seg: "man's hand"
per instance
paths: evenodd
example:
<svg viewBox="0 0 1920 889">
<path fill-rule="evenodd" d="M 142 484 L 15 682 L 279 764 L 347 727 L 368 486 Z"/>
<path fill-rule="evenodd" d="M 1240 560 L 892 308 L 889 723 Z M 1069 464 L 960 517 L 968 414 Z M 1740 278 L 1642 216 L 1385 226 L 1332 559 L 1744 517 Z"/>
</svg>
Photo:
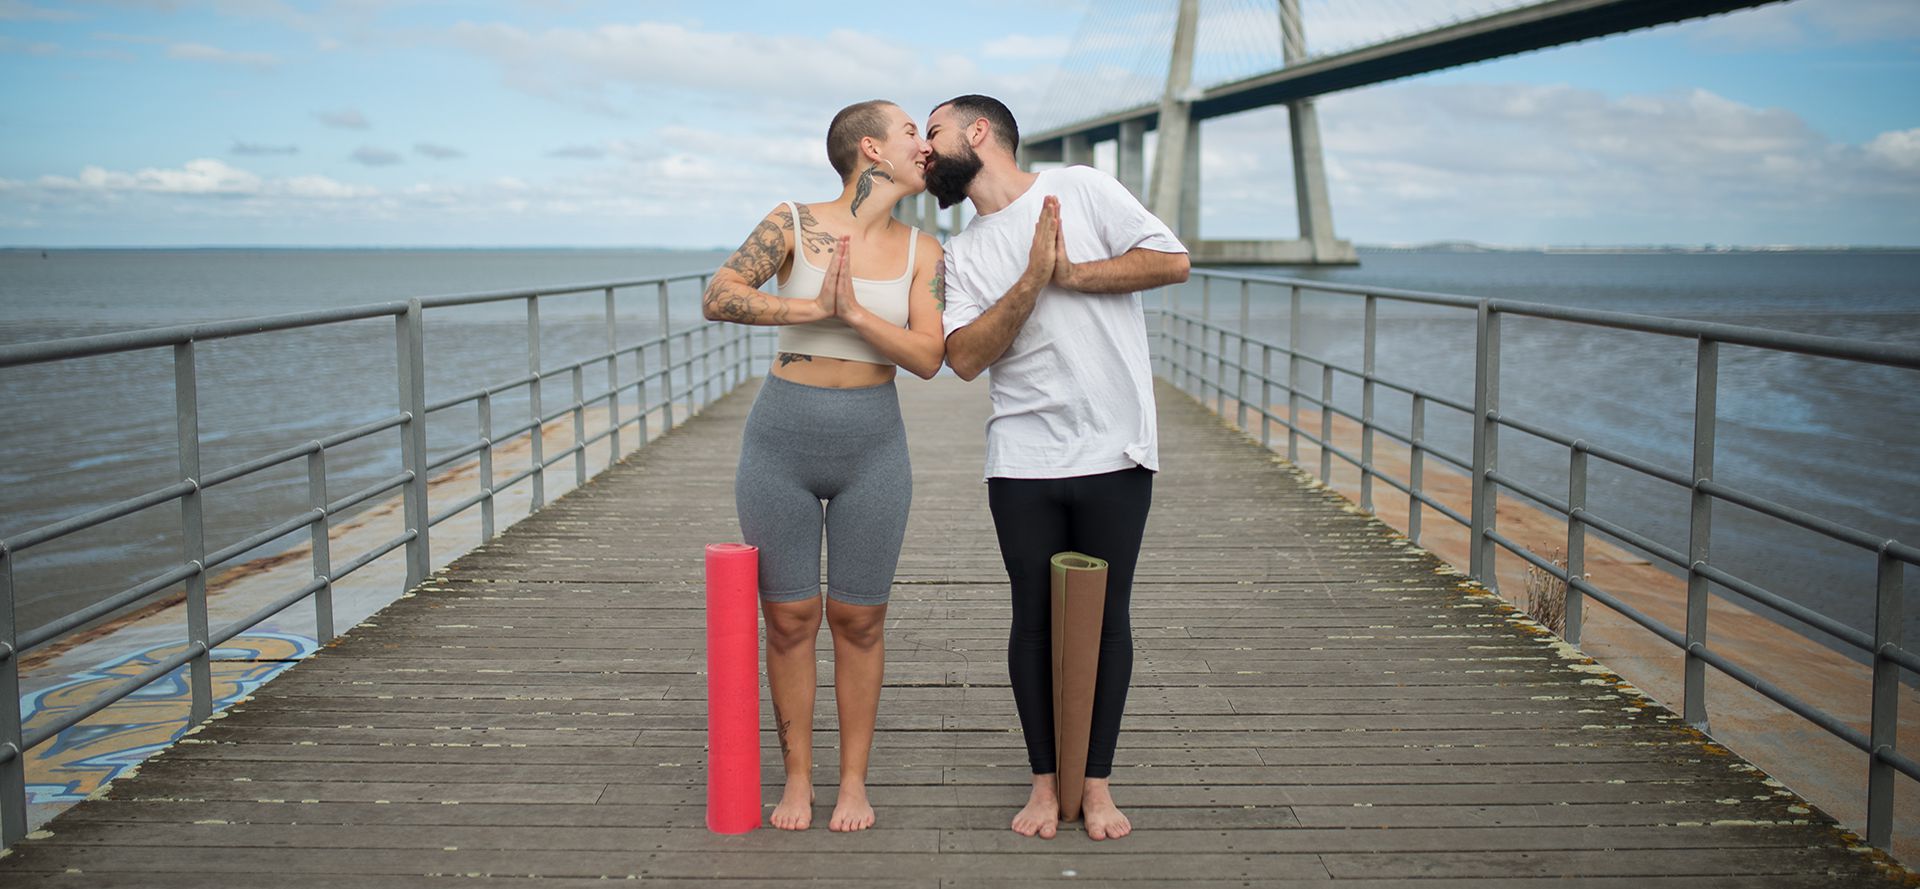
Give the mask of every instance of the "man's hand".
<svg viewBox="0 0 1920 889">
<path fill-rule="evenodd" d="M 1048 196 L 1043 199 L 1043 206 L 1036 225 L 1030 253 L 1029 264 L 1024 276 L 1027 283 L 1037 286 L 1055 278 L 1059 253 L 1059 202 L 1056 196 Z"/>
<path fill-rule="evenodd" d="M 1055 245 L 1051 282 L 1060 287 L 1072 290 L 1080 289 L 1075 286 L 1077 266 L 1068 258 L 1063 226 L 1059 218 L 1059 206 L 1056 198 L 1048 198 L 1054 201 L 1055 223 Z"/>
</svg>

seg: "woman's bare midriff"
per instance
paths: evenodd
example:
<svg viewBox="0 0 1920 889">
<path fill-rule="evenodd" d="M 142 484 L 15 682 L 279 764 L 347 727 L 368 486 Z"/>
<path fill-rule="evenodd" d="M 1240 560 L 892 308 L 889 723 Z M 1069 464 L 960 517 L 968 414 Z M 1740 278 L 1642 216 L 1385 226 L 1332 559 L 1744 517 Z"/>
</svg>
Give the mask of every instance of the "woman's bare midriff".
<svg viewBox="0 0 1920 889">
<path fill-rule="evenodd" d="M 896 378 L 897 366 L 826 357 L 784 353 L 776 353 L 771 370 L 772 375 L 793 382 L 805 385 L 828 388 L 859 388 L 884 384 Z"/>
</svg>

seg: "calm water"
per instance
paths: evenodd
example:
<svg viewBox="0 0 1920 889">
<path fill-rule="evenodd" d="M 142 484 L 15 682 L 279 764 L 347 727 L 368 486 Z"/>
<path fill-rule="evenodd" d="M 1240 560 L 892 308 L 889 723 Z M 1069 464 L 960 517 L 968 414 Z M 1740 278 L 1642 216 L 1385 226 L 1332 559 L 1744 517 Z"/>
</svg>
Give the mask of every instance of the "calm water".
<svg viewBox="0 0 1920 889">
<path fill-rule="evenodd" d="M 433 295 L 713 269 L 720 253 L 602 250 L 340 251 L 181 251 L 0 251 L 0 344 Z M 1359 268 L 1308 271 L 1306 277 L 1749 324 L 1872 341 L 1920 344 L 1920 254 L 1545 255 L 1541 254 L 1370 254 Z M 1920 541 L 1920 373 L 1725 347 L 1722 357 L 1716 478 L 1883 536 Z M 171 357 L 167 349 L 0 370 L 0 537 L 166 485 L 176 476 Z M 204 466 L 220 468 L 394 411 L 393 323 L 382 319 L 201 344 L 199 351 Z M 1677 339 L 1510 318 L 1504 330 L 1503 410 L 1684 471 L 1691 463 L 1693 344 Z M 1736 573 L 1863 628 L 1872 621 L 1872 556 L 1724 505 L 1715 514 L 1714 559 Z M 135 583 L 178 552 L 177 511 L 163 507 L 22 555 L 16 580 L 21 626 L 31 627 Z M 427 313 L 428 398 L 453 395 L 527 372 L 525 307 L 507 303 Z M 1386 304 L 1380 309 L 1379 372 L 1470 401 L 1473 331 L 1467 312 Z M 223 545 L 305 508 L 305 470 L 297 464 L 213 490 L 208 498 L 209 544 Z M 1593 510 L 1684 550 L 1686 493 L 1595 462 L 1589 500 Z M 564 364 L 605 348 L 600 295 L 544 299 L 543 366 Z M 1309 295 L 1301 334 L 1311 353 L 1358 367 L 1361 357 L 1359 301 Z M 1501 468 L 1554 493 L 1565 492 L 1565 452 L 1508 431 L 1501 440 Z M 398 471 L 390 436 L 329 455 L 337 497 Z M 620 296 L 618 336 L 626 343 L 655 334 L 659 309 L 649 288 Z M 1285 294 L 1254 287 L 1249 306 L 1255 334 L 1286 342 Z M 471 408 L 429 424 L 430 451 L 446 453 L 477 435 Z M 1428 441 L 1457 454 L 1468 454 L 1466 418 L 1433 408 Z M 1238 289 L 1216 288 L 1209 301 L 1215 318 L 1238 317 Z M 1405 430 L 1408 401 L 1382 393 L 1375 412 Z M 696 318 L 694 285 L 672 290 L 675 324 Z M 525 419 L 525 395 L 496 402 L 497 425 Z M 1358 411 L 1359 387 L 1343 379 L 1336 398 Z M 572 394 L 564 379 L 545 392 L 550 405 Z M 1189 284 L 1182 304 L 1198 310 L 1202 291 Z M 605 385 L 597 367 L 585 383 L 590 392 Z"/>
</svg>

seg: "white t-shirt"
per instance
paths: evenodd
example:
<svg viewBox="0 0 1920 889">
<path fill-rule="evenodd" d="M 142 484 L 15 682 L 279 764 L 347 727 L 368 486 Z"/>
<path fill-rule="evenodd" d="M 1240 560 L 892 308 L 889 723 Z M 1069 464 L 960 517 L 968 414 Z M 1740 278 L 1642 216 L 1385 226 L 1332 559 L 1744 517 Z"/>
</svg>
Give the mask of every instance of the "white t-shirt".
<svg viewBox="0 0 1920 889">
<path fill-rule="evenodd" d="M 993 413 L 987 427 L 986 477 L 1060 478 L 1112 472 L 1139 466 L 1158 471 L 1156 416 L 1143 304 L 1139 293 L 1089 294 L 1048 285 L 1037 296 L 1035 307 L 1008 349 L 989 369 Z M 1068 257 L 1075 262 L 1106 260 L 1140 247 L 1168 253 L 1188 252 L 1164 223 L 1148 211 L 1115 179 L 1091 167 L 1076 166 L 1042 171 L 1027 192 L 997 212 L 976 217 L 945 245 L 945 333 L 949 334 L 975 321 L 1012 288 L 1027 267 L 1035 225 L 1046 195 L 1058 196 Z"/>
</svg>

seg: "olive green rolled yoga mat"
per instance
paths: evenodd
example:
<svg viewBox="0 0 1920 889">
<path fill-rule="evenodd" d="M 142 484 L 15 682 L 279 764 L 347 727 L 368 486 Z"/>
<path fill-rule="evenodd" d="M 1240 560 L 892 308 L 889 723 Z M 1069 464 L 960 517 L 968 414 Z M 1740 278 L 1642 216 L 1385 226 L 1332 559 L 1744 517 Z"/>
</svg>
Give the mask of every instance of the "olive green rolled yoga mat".
<svg viewBox="0 0 1920 889">
<path fill-rule="evenodd" d="M 1058 789 L 1062 820 L 1071 821 L 1079 819 L 1088 753 L 1108 571 L 1107 561 L 1073 552 L 1062 552 L 1051 558 L 1053 704 Z"/>
</svg>

